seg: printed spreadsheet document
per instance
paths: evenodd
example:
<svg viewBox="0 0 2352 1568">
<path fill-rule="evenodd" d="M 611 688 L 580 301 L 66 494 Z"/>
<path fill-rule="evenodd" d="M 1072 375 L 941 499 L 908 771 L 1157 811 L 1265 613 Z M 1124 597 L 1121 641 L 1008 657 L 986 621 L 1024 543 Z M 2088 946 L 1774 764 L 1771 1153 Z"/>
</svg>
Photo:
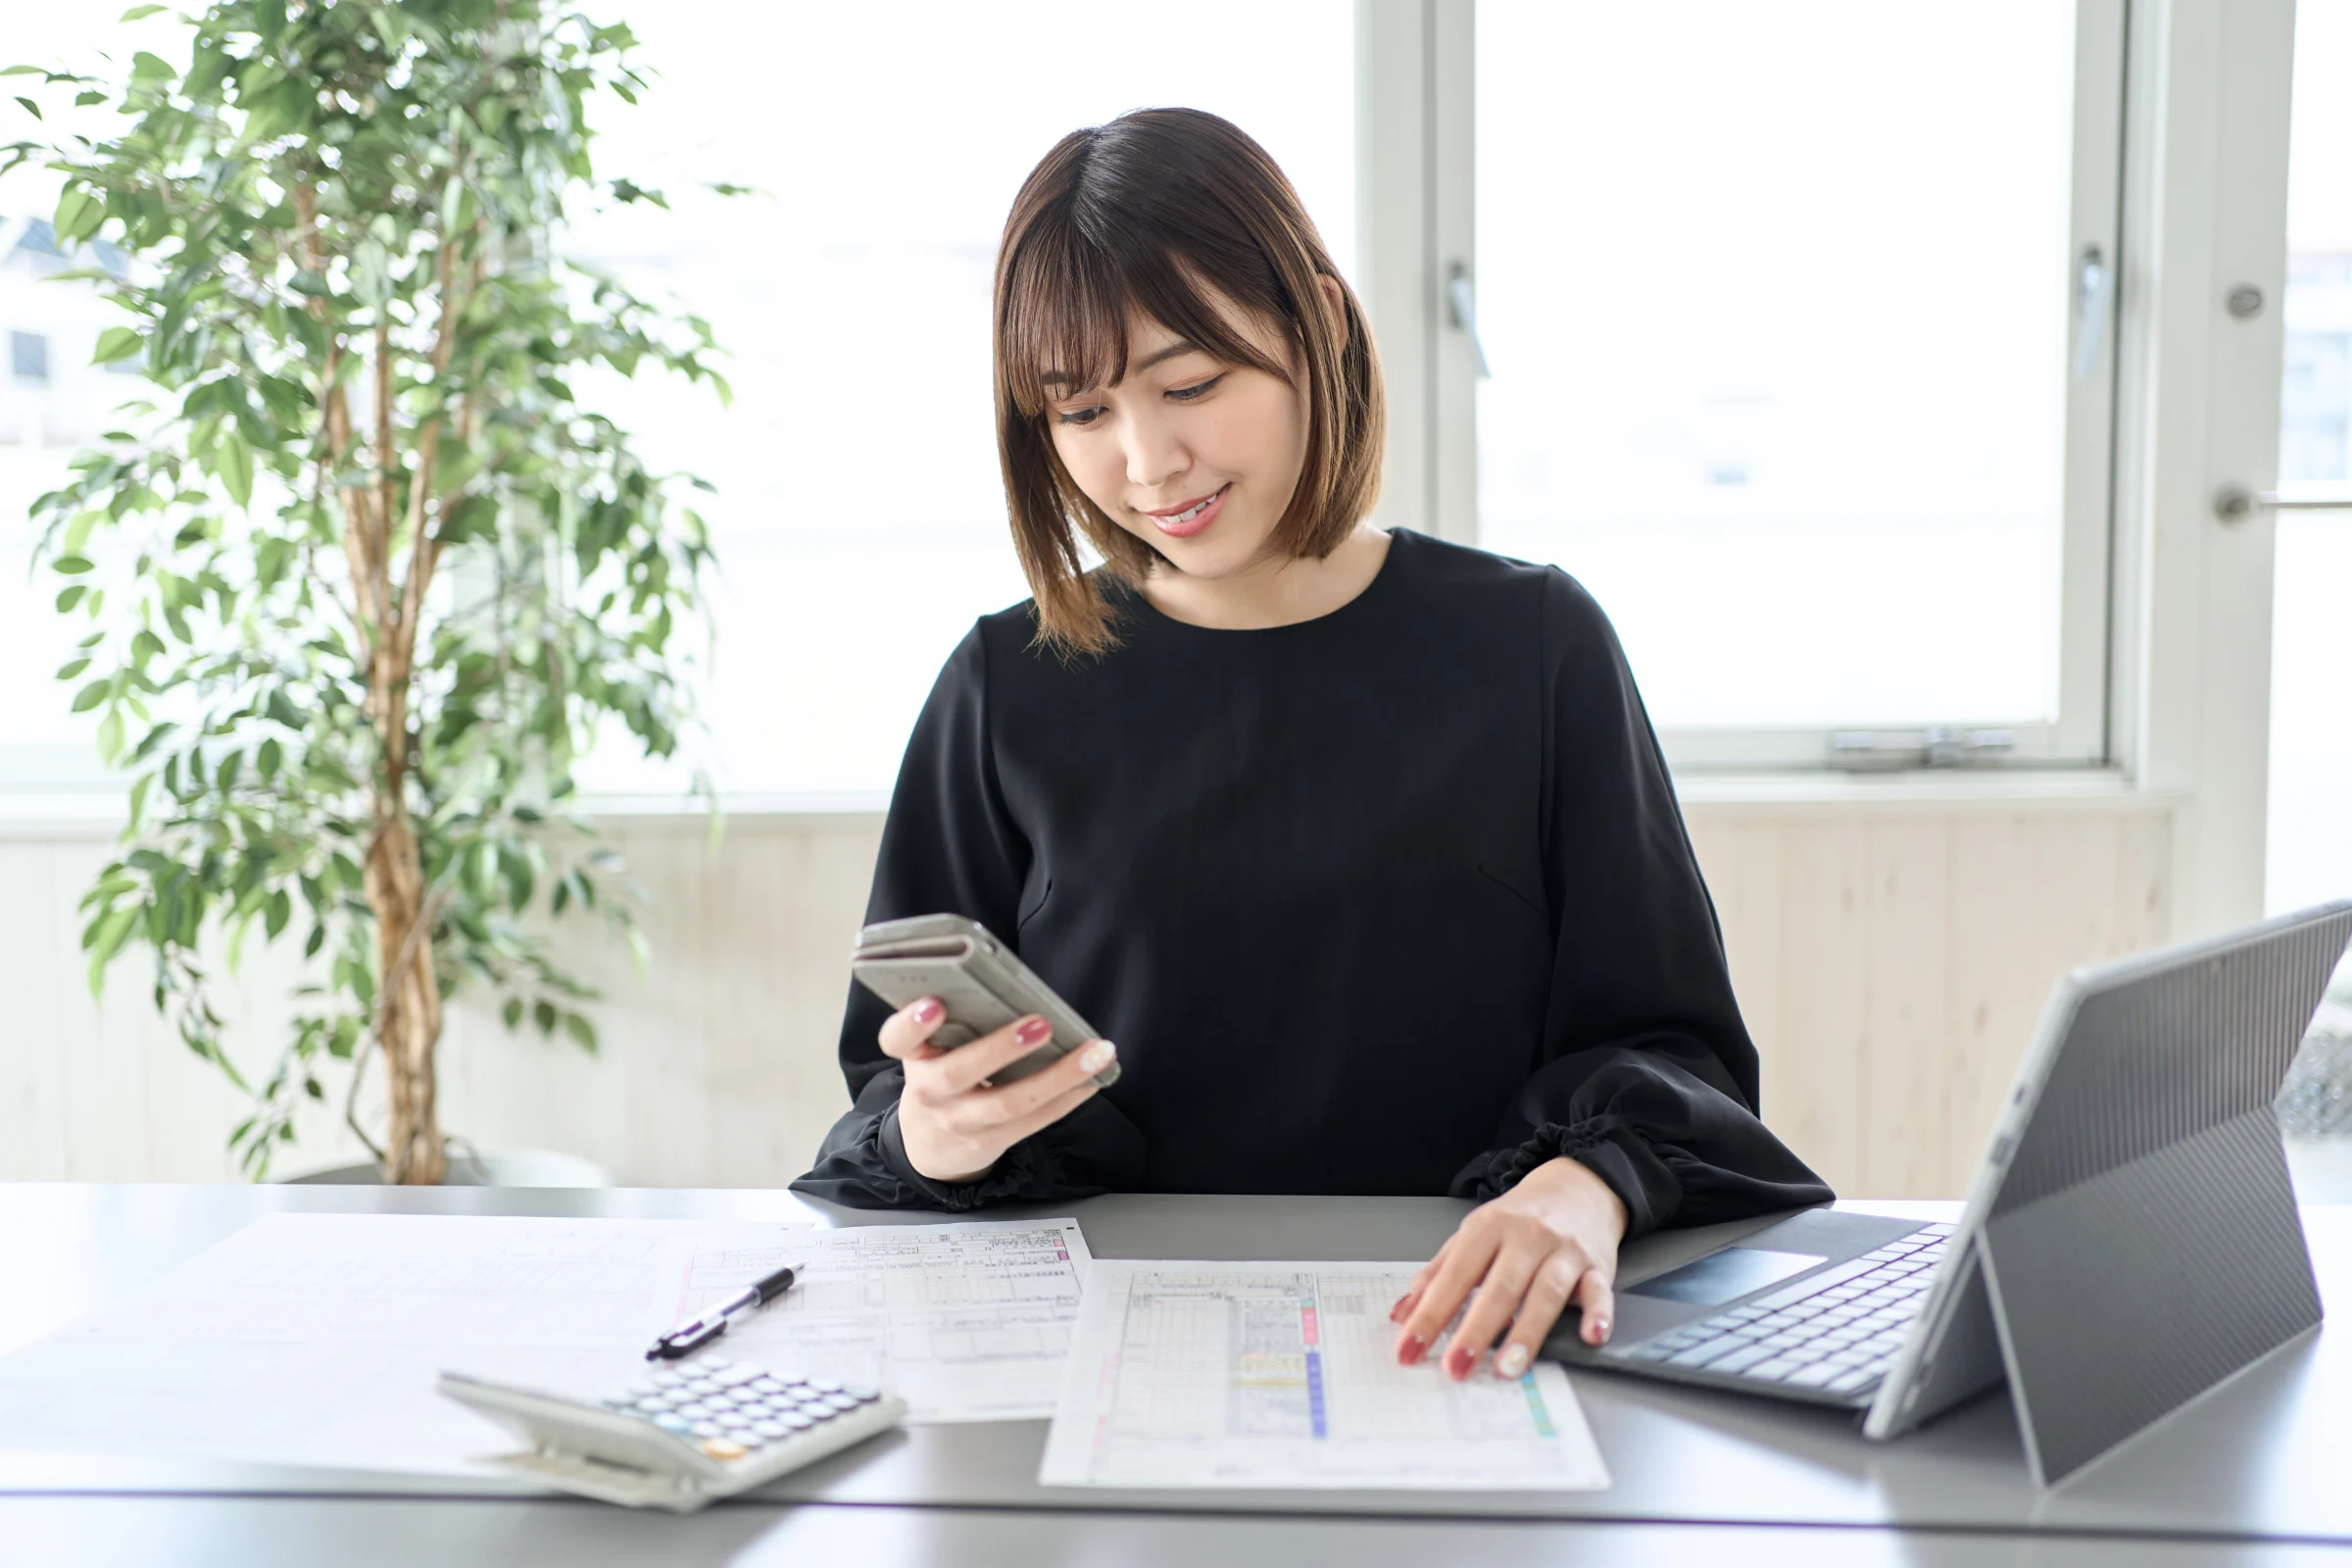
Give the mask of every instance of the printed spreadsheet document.
<svg viewBox="0 0 2352 1568">
<path fill-rule="evenodd" d="M 679 1258 L 666 1272 L 680 1284 L 666 1310 L 672 1321 L 684 1321 L 780 1266 L 808 1264 L 804 1278 L 767 1307 L 737 1320 L 720 1344 L 720 1355 L 890 1390 L 906 1399 L 912 1424 L 1044 1418 L 1052 1412 L 1091 1259 L 1078 1222 L 1064 1219 L 883 1226 L 809 1231 L 759 1241 L 712 1235 L 679 1238 Z"/>
<path fill-rule="evenodd" d="M 1094 1264 L 1039 1477 L 1044 1486 L 1464 1490 L 1592 1490 L 1608 1486 L 1607 1473 L 1562 1368 L 1544 1361 L 1514 1382 L 1481 1370 L 1457 1385 L 1433 1360 L 1410 1368 L 1396 1364 L 1388 1309 L 1409 1285 L 1416 1267 L 1394 1263 L 1235 1263 L 1098 1260 Z"/>
</svg>

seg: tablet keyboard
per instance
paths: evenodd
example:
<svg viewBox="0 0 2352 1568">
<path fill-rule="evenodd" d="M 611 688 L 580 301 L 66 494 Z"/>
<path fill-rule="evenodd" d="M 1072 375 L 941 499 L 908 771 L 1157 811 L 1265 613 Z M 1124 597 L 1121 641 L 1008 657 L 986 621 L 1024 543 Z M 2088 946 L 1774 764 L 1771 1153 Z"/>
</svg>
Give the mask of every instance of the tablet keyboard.
<svg viewBox="0 0 2352 1568">
<path fill-rule="evenodd" d="M 1954 1226 L 1931 1225 L 1852 1261 L 1811 1275 L 1785 1288 L 1638 1345 L 1625 1353 L 1625 1359 L 1795 1391 L 1809 1391 L 1853 1396 L 1869 1391 L 1885 1376 L 1923 1305 Z"/>
</svg>

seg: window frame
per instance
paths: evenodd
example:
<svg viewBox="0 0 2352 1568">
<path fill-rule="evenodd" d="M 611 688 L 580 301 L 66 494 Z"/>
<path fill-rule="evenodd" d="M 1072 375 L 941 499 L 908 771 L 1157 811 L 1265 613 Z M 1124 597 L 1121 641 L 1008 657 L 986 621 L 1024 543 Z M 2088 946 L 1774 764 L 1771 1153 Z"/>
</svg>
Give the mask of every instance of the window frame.
<svg viewBox="0 0 2352 1568">
<path fill-rule="evenodd" d="M 1457 272 L 1476 281 L 1475 0 L 1357 0 L 1358 249 L 1361 289 L 1382 347 L 1391 409 L 1387 475 L 1378 520 L 1464 543 L 1478 543 L 1475 339 L 1458 318 L 1447 286 Z M 2070 358 L 2095 333 L 2095 358 L 2068 381 L 2062 476 L 2059 710 L 2054 720 L 2021 724 L 1984 715 L 1948 715 L 1969 734 L 1997 729 L 2007 746 L 1965 754 L 1968 767 L 2104 767 L 2114 760 L 2110 716 L 2119 316 L 2117 279 L 2125 275 L 2123 193 L 2129 44 L 2128 0 L 2078 0 L 2069 258 L 2096 247 L 2111 279 L 2095 319 L 2070 297 Z M 1662 728 L 1660 741 L 1677 773 L 1841 772 L 1838 740 L 1868 726 Z M 1878 730 L 1867 757 L 1844 751 L 1873 771 L 1928 768 L 1925 732 Z"/>
</svg>

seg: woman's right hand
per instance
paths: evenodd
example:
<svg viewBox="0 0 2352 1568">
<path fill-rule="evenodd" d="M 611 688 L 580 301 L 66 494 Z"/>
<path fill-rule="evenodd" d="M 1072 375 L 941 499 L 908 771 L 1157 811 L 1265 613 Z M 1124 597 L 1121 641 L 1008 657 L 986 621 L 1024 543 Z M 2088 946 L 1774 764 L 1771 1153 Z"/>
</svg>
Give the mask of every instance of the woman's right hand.
<svg viewBox="0 0 2352 1568">
<path fill-rule="evenodd" d="M 904 1064 L 906 1080 L 899 1106 L 900 1130 L 909 1164 L 924 1178 L 944 1184 L 971 1182 L 987 1174 L 1014 1144 L 1065 1116 L 1099 1091 L 1091 1079 L 1115 1060 L 1115 1047 L 1099 1039 L 1035 1073 L 999 1087 L 987 1082 L 992 1074 L 1031 1054 L 1051 1037 L 1051 1025 L 1033 1014 L 950 1051 L 928 1043 L 946 1015 L 938 999 L 925 998 L 887 1018 L 877 1035 L 881 1050 Z"/>
</svg>

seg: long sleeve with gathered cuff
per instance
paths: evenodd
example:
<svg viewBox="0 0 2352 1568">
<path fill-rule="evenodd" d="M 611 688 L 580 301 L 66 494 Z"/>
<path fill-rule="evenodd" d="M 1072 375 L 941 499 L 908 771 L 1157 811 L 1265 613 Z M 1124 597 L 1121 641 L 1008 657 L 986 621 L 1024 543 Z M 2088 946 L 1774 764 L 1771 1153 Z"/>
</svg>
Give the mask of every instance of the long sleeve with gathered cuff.
<svg viewBox="0 0 2352 1568">
<path fill-rule="evenodd" d="M 982 921 L 1120 1048 L 1121 1082 L 1013 1149 L 978 1182 L 938 1184 L 911 1168 L 896 1122 L 904 1074 L 875 1042 L 888 1006 L 853 984 L 840 1050 L 853 1102 L 795 1190 L 852 1204 L 963 1209 L 1120 1191 L 1497 1195 L 1551 1157 L 1585 1163 L 1626 1202 L 1631 1235 L 1827 1200 L 1832 1194 L 1758 1119 L 1758 1061 L 1733 996 L 1716 919 L 1624 655 L 1598 607 L 1565 574 L 1399 531 L 1374 583 L 1334 613 L 1293 626 L 1238 632 L 1181 624 L 1120 592 L 1122 646 L 1100 659 L 1065 662 L 1036 648 L 1027 605 L 982 619 L 950 659 L 910 739 L 884 833 L 867 919 L 955 911 Z"/>
</svg>

